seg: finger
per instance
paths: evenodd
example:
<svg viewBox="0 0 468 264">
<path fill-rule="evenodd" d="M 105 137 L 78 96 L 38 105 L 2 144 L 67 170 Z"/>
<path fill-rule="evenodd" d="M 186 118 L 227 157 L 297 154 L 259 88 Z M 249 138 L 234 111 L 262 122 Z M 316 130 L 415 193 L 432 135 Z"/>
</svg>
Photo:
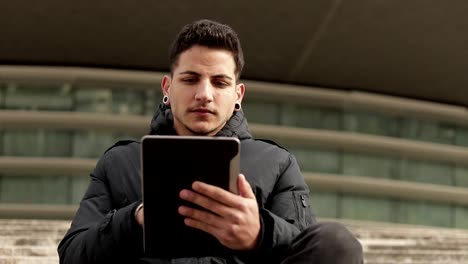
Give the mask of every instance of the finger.
<svg viewBox="0 0 468 264">
<path fill-rule="evenodd" d="M 221 216 L 223 216 L 227 214 L 228 207 L 223 203 L 214 199 L 195 192 L 188 190 L 184 189 L 186 190 L 182 190 L 179 194 L 180 198 L 187 201 L 200 206 L 212 212 Z"/>
<path fill-rule="evenodd" d="M 238 196 L 228 191 L 216 186 L 197 181 L 195 181 L 192 185 L 192 189 L 198 193 L 199 193 L 216 201 L 230 207 L 236 207 L 238 204 Z"/>
<path fill-rule="evenodd" d="M 254 193 L 250 185 L 243 174 L 239 174 L 238 181 L 238 185 L 239 193 L 242 197 L 247 198 L 256 198 Z"/>
<path fill-rule="evenodd" d="M 179 214 L 180 214 L 185 217 L 188 218 L 210 225 L 210 226 L 221 227 L 225 225 L 224 220 L 223 218 L 215 214 L 206 211 L 200 210 L 185 206 L 180 206 L 178 209 Z"/>
<path fill-rule="evenodd" d="M 184 221 L 185 225 L 186 225 L 190 227 L 198 229 L 210 234 L 217 238 L 219 241 L 219 233 L 221 232 L 220 229 L 214 226 L 212 226 L 208 224 L 195 219 L 187 218 L 185 218 Z"/>
<path fill-rule="evenodd" d="M 221 244 L 232 249 L 249 249 L 243 245 L 244 243 L 239 239 L 241 238 L 235 236 L 242 230 L 237 226 L 232 226 L 227 223 L 220 227 L 209 224 L 204 221 L 200 221 L 196 219 L 190 218 L 184 218 L 184 222 L 187 226 L 198 229 L 210 234 L 216 238 Z M 231 226 L 231 228 L 228 227 Z"/>
</svg>

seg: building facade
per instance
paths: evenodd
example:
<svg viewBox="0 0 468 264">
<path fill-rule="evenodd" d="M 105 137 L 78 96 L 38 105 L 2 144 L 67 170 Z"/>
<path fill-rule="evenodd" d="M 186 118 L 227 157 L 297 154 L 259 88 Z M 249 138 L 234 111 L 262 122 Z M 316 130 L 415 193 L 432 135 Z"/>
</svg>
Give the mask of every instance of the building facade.
<svg viewBox="0 0 468 264">
<path fill-rule="evenodd" d="M 319 218 L 350 219 L 459 228 L 468 228 L 468 113 L 462 107 L 361 92 L 269 83 L 244 80 L 247 88 L 243 108 L 255 137 L 272 139 L 289 149 L 297 158 L 311 190 L 311 203 Z M 116 141 L 122 139 L 139 139 L 148 131 L 151 117 L 161 100 L 160 81 L 164 73 L 67 67 L 40 67 L 0 66 L 0 215 L 4 217 L 70 218 L 86 189 L 93 166 L 102 153 Z"/>
</svg>

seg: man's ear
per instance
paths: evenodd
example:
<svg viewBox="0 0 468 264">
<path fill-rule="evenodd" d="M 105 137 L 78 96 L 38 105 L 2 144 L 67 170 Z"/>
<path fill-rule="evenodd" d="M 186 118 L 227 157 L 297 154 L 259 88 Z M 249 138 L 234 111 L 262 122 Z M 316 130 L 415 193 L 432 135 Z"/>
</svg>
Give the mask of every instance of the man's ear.
<svg viewBox="0 0 468 264">
<path fill-rule="evenodd" d="M 240 83 L 236 85 L 236 95 L 237 99 L 236 101 L 240 103 L 241 103 L 245 93 L 245 89 L 246 89 L 244 84 L 242 83 Z"/>
<path fill-rule="evenodd" d="M 165 74 L 161 82 L 161 87 L 163 94 L 169 96 L 169 92 L 172 80 L 170 79 L 172 78 Z"/>
</svg>

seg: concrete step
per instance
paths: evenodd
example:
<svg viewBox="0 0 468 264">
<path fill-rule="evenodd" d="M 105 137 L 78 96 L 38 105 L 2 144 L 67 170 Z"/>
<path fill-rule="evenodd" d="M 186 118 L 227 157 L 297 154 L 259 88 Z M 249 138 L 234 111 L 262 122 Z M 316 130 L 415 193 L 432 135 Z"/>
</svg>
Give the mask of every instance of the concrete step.
<svg viewBox="0 0 468 264">
<path fill-rule="evenodd" d="M 4 256 L 0 256 L 0 264 L 55 264 L 59 263 L 59 260 L 58 256 L 46 257 L 16 257 Z"/>
<path fill-rule="evenodd" d="M 38 246 L 29 246 L 25 245 L 27 246 L 4 246 L 0 247 L 0 256 L 24 257 L 40 257 L 55 256 L 57 253 L 56 245 Z"/>
<path fill-rule="evenodd" d="M 388 249 L 386 250 L 369 251 L 365 253 L 366 264 L 379 264 L 391 262 L 396 264 L 405 263 L 412 263 L 418 262 L 430 264 L 435 263 L 439 264 L 444 263 L 468 263 L 468 252 L 433 250 L 426 250 L 408 249 L 403 251 L 401 250 Z"/>
<path fill-rule="evenodd" d="M 425 240 L 410 238 L 401 238 L 397 239 L 393 238 L 367 238 L 359 237 L 359 240 L 364 244 L 370 249 L 389 248 L 406 248 L 410 247 L 417 248 L 433 249 L 456 250 L 468 250 L 468 241 L 459 241 L 455 239 L 442 239 L 438 238 L 430 239 L 423 239 Z"/>
<path fill-rule="evenodd" d="M 24 235 L 20 236 L 0 236 L 0 247 L 17 246 L 43 246 L 41 247 L 48 246 L 53 246 L 58 245 L 63 236 L 51 235 L 52 236 L 44 235 L 31 234 L 29 237 Z"/>
<path fill-rule="evenodd" d="M 455 264 L 468 263 L 468 230 L 463 229 L 459 229 L 393 224 L 343 220 L 342 222 L 357 236 L 363 246 L 366 264 L 399 264 L 403 263 L 414 264 Z"/>
<path fill-rule="evenodd" d="M 336 220 L 346 225 L 357 237 L 363 245 L 366 264 L 455 264 L 468 263 L 468 230 L 393 224 L 345 220 Z M 57 246 L 70 225 L 70 221 L 50 220 L 22 220 L 0 219 L 0 264 L 9 263 L 13 264 L 30 263 L 41 264 L 58 263 Z"/>
</svg>

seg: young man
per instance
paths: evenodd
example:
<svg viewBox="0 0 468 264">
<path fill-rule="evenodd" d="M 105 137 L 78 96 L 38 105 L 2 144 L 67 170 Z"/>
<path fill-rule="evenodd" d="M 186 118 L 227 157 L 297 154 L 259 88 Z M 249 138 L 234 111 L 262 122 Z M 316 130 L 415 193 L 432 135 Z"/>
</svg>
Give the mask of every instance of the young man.
<svg viewBox="0 0 468 264">
<path fill-rule="evenodd" d="M 239 81 L 244 62 L 240 42 L 235 32 L 229 26 L 206 20 L 200 20 L 185 26 L 178 35 L 171 49 L 171 74 L 162 79 L 163 100 L 151 123 L 151 134 L 164 135 L 184 135 L 237 137 L 241 142 L 241 174 L 238 179 L 238 195 L 202 182 L 193 182 L 191 190 L 185 189 L 179 193 L 180 198 L 207 209 L 203 210 L 181 205 L 178 210 L 188 227 L 201 230 L 214 236 L 226 250 L 202 256 L 173 259 L 151 259 L 144 255 L 142 231 L 144 210 L 141 202 L 140 161 L 140 146 L 138 142 L 128 141 L 119 142 L 104 153 L 91 176 L 91 181 L 69 230 L 58 246 L 60 263 L 310 263 L 362 263 L 362 249 L 360 244 L 346 228 L 336 223 L 317 223 L 309 205 L 309 192 L 294 156 L 284 149 L 272 143 L 253 139 L 240 106 L 246 89 Z M 204 246 L 194 243 L 193 247 Z"/>
</svg>

